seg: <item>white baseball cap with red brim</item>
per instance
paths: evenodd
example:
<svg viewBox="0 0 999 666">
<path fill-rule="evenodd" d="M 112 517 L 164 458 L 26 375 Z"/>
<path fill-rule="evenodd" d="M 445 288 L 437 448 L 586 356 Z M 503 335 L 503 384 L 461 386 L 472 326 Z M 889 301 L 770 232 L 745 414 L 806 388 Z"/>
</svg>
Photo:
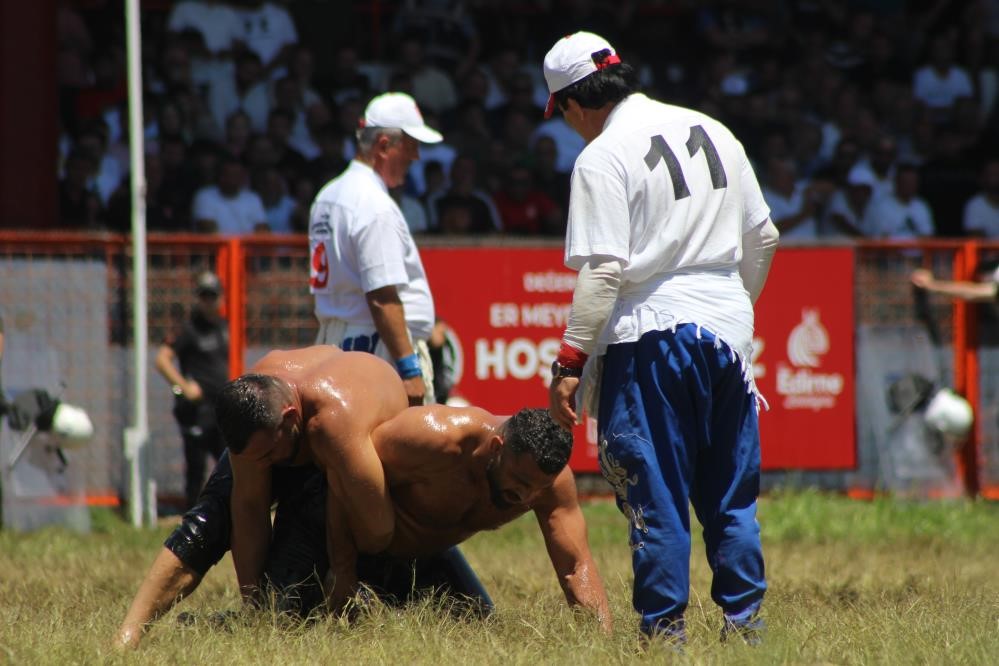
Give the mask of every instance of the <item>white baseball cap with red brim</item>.
<svg viewBox="0 0 999 666">
<path fill-rule="evenodd" d="M 405 93 L 397 92 L 389 92 L 377 96 L 370 101 L 366 108 L 360 124 L 365 128 L 377 127 L 384 128 L 399 129 L 416 140 L 425 143 L 437 143 L 442 141 L 443 137 L 439 132 L 426 125 L 422 115 L 414 99 Z"/>
<path fill-rule="evenodd" d="M 550 94 L 545 111 L 545 118 L 550 118 L 554 109 L 554 94 L 590 75 L 611 65 L 619 64 L 621 61 L 614 48 L 603 38 L 591 32 L 581 31 L 562 38 L 549 50 L 544 59 L 544 74 Z"/>
</svg>

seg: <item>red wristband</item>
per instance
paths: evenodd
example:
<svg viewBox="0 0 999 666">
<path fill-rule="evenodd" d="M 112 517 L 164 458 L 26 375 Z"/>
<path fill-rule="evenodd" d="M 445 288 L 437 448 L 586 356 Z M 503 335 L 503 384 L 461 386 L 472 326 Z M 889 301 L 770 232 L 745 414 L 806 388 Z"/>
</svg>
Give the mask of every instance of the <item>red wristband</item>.
<svg viewBox="0 0 999 666">
<path fill-rule="evenodd" d="M 562 366 L 568 368 L 580 368 L 584 366 L 589 355 L 582 351 L 571 346 L 564 341 L 562 341 L 557 358 L 558 363 Z"/>
</svg>

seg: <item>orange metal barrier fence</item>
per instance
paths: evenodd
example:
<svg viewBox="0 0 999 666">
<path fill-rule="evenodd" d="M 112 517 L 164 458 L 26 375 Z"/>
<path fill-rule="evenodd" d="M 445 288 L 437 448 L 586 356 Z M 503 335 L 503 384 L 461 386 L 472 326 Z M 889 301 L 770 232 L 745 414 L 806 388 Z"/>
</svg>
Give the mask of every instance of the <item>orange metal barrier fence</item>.
<svg viewBox="0 0 999 666">
<path fill-rule="evenodd" d="M 66 388 L 66 397 L 92 412 L 98 438 L 72 461 L 80 467 L 87 494 L 97 496 L 115 494 L 122 485 L 121 433 L 130 415 L 131 281 L 131 249 L 128 237 L 110 234 L 4 232 L 0 232 L 0 309 L 10 342 L 4 359 L 5 387 L 17 384 L 9 357 L 20 349 L 49 354 Z M 193 300 L 194 276 L 203 268 L 217 271 L 225 287 L 224 308 L 230 323 L 230 371 L 235 376 L 268 349 L 304 346 L 314 341 L 316 327 L 307 286 L 308 265 L 307 240 L 302 236 L 257 236 L 241 238 L 150 234 L 148 240 L 149 332 L 151 351 L 185 320 Z M 917 330 L 922 326 L 914 317 L 909 273 L 916 267 L 931 268 L 940 278 L 972 280 L 976 265 L 999 257 L 999 243 L 944 240 L 912 243 L 862 241 L 856 244 L 855 326 L 879 329 L 892 326 Z M 957 469 L 964 492 L 999 499 L 999 392 L 983 374 L 982 364 L 999 369 L 991 339 L 980 340 L 980 312 L 973 306 L 936 296 L 930 300 L 946 346 L 951 346 L 950 367 L 954 387 L 969 398 L 977 414 L 975 432 L 958 452 Z M 152 371 L 150 382 L 150 429 L 153 442 L 153 469 L 163 494 L 179 494 L 183 484 L 183 457 L 170 409 L 169 387 Z M 466 282 L 434 287 L 435 291 L 469 288 Z M 822 275 L 801 276 L 822 289 Z M 101 330 L 82 331 L 83 321 Z M 460 251 L 462 243 L 444 243 Z"/>
</svg>

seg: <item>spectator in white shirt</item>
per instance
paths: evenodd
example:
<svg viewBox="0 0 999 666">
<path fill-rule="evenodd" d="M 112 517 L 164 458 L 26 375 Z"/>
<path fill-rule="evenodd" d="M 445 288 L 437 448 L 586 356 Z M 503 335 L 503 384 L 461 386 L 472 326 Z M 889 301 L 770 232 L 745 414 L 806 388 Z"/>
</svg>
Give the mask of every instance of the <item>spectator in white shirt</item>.
<svg viewBox="0 0 999 666">
<path fill-rule="evenodd" d="M 261 77 L 262 71 L 260 59 L 254 52 L 244 52 L 237 57 L 234 76 L 219 76 L 212 81 L 208 95 L 208 105 L 213 118 L 218 128 L 224 128 L 227 119 L 234 112 L 241 109 L 249 116 L 254 132 L 263 132 L 266 128 L 271 104 L 267 86 Z"/>
<path fill-rule="evenodd" d="M 427 192 L 427 186 L 425 174 L 426 165 L 431 162 L 438 162 L 447 174 L 450 170 L 452 165 L 458 154 L 457 149 L 445 140 L 440 142 L 421 146 L 419 159 L 411 164 L 407 177 L 407 188 L 418 197 L 423 197 Z M 424 112 L 424 121 L 430 127 L 440 131 L 441 125 L 437 114 L 430 112 Z"/>
<path fill-rule="evenodd" d="M 207 55 L 218 57 L 229 55 L 243 35 L 242 24 L 236 11 L 226 3 L 215 0 L 184 0 L 174 5 L 167 20 L 167 28 L 169 32 L 176 33 L 195 31 L 201 35 Z"/>
<path fill-rule="evenodd" d="M 828 235 L 835 236 L 855 237 L 868 235 L 864 227 L 866 214 L 870 204 L 874 185 L 873 181 L 864 173 L 848 174 L 845 184 L 834 192 L 824 213 L 823 223 L 824 229 Z"/>
<path fill-rule="evenodd" d="M 396 187 L 389 190 L 390 196 L 395 200 L 401 211 L 408 227 L 411 233 L 424 233 L 428 231 L 428 224 L 426 212 L 422 202 L 418 199 L 405 193 L 405 187 Z"/>
<path fill-rule="evenodd" d="M 294 228 L 293 220 L 298 210 L 298 202 L 288 194 L 288 189 L 284 179 L 279 170 L 273 166 L 258 173 L 255 178 L 255 190 L 259 196 L 264 207 L 267 224 L 271 232 L 283 234 L 293 232 Z"/>
<path fill-rule="evenodd" d="M 446 72 L 427 61 L 422 40 L 415 36 L 406 36 L 399 44 L 399 58 L 397 63 L 399 70 L 409 76 L 412 86 L 412 95 L 422 110 L 438 113 L 443 113 L 454 108 L 458 102 L 458 94 L 452 79 Z"/>
<path fill-rule="evenodd" d="M 933 236 L 935 229 L 932 212 L 925 200 L 919 196 L 919 169 L 913 164 L 900 164 L 896 169 L 894 189 L 892 193 L 873 202 L 869 209 L 863 226 L 872 237 L 901 240 Z"/>
<path fill-rule="evenodd" d="M 963 213 L 963 227 L 966 234 L 970 236 L 981 236 L 991 239 L 999 238 L 999 157 L 989 159 L 984 165 L 981 174 L 981 185 L 982 191 L 967 201 Z"/>
<path fill-rule="evenodd" d="M 246 177 L 245 169 L 240 161 L 231 157 L 224 159 L 220 167 L 217 184 L 200 189 L 196 194 L 192 206 L 192 216 L 196 230 L 223 234 L 242 235 L 269 230 L 266 213 L 260 197 L 245 186 Z"/>
<path fill-rule="evenodd" d="M 915 71 L 913 83 L 913 94 L 929 108 L 941 113 L 942 118 L 947 118 L 950 110 L 957 98 L 973 96 L 974 90 L 971 78 L 965 69 L 955 64 L 954 46 L 950 36 L 940 35 L 932 41 L 929 63 Z"/>
<path fill-rule="evenodd" d="M 848 178 L 870 182 L 872 187 L 872 202 L 884 196 L 891 194 L 894 185 L 895 173 L 895 163 L 898 155 L 897 144 L 894 138 L 889 135 L 882 135 L 876 141 L 866 156 L 855 163 L 848 173 Z"/>
<path fill-rule="evenodd" d="M 293 19 L 286 8 L 275 3 L 258 0 L 245 0 L 246 8 L 238 11 L 243 27 L 242 39 L 250 50 L 259 56 L 268 77 L 283 74 L 291 54 L 299 38 Z"/>
<path fill-rule="evenodd" d="M 818 237 L 818 228 L 816 216 L 818 202 L 815 193 L 806 181 L 798 181 L 796 168 L 792 160 L 785 158 L 773 158 L 768 162 L 766 183 L 762 189 L 764 199 L 771 212 L 770 216 L 778 230 L 782 239 L 813 240 Z"/>
</svg>

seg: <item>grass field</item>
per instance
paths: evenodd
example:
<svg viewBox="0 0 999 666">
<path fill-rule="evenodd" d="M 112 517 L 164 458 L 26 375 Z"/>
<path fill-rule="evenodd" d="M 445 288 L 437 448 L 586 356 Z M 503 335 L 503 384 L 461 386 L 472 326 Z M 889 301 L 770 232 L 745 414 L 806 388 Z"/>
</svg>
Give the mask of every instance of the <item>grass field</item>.
<svg viewBox="0 0 999 666">
<path fill-rule="evenodd" d="M 709 599 L 709 576 L 699 541 L 692 557 L 692 597 L 687 616 L 690 641 L 682 657 L 663 647 L 640 651 L 636 635 L 637 620 L 630 607 L 630 567 L 624 521 L 609 501 L 586 504 L 591 543 L 607 585 L 616 625 L 613 637 L 602 636 L 588 616 L 566 609 L 531 515 L 497 532 L 478 535 L 463 548 L 500 608 L 487 622 L 447 620 L 428 605 L 401 612 L 378 607 L 352 627 L 329 619 L 306 626 L 259 614 L 223 631 L 199 621 L 189 626 L 178 624 L 175 611 L 153 627 L 138 653 L 117 654 L 109 643 L 136 587 L 170 527 L 136 532 L 111 513 L 95 514 L 95 531 L 86 537 L 52 529 L 25 535 L 0 532 L 0 663 L 21 664 L 130 663 L 155 664 L 335 664 L 339 663 L 510 664 L 704 663 L 709 664 L 999 664 L 999 505 L 967 502 L 909 503 L 883 499 L 868 503 L 814 493 L 774 494 L 761 500 L 760 511 L 770 587 L 763 609 L 769 629 L 762 647 L 717 642 L 721 616 Z M 203 618 L 211 611 L 238 607 L 238 593 L 228 557 L 181 608 Z"/>
</svg>

